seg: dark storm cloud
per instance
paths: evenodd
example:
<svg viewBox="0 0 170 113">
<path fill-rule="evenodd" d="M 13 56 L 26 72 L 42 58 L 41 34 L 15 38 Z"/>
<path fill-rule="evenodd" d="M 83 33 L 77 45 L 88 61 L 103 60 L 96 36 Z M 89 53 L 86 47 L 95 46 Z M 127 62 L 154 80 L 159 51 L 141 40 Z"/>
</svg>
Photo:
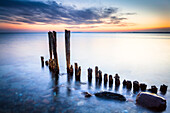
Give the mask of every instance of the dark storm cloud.
<svg viewBox="0 0 170 113">
<path fill-rule="evenodd" d="M 40 23 L 49 24 L 57 24 L 61 23 L 73 25 L 84 24 L 88 24 L 105 23 L 110 24 L 110 23 L 114 24 L 118 24 L 122 22 L 121 21 L 127 19 L 115 16 L 118 12 L 118 8 L 111 7 L 107 8 L 93 8 L 81 9 L 77 9 L 74 7 L 68 6 L 64 6 L 55 2 L 56 1 L 47 2 L 33 1 L 5 0 L 0 0 L 0 22 L 11 23 L 19 24 L 20 23 L 36 24 L 40 22 Z M 109 21 L 111 22 L 105 22 L 102 20 L 106 18 L 107 18 L 111 19 Z"/>
</svg>

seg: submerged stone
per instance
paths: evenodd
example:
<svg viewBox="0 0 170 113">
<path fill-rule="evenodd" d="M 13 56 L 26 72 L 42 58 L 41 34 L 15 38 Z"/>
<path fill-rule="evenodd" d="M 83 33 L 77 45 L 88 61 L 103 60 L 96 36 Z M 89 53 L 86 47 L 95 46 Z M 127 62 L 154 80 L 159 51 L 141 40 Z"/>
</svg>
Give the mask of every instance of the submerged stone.
<svg viewBox="0 0 170 113">
<path fill-rule="evenodd" d="M 142 92 L 138 94 L 136 98 L 136 102 L 137 104 L 150 109 L 156 111 L 164 111 L 166 108 L 166 100 L 162 97 L 152 93 L 146 92 Z"/>
<path fill-rule="evenodd" d="M 95 96 L 102 98 L 111 99 L 123 101 L 126 101 L 126 99 L 123 95 L 116 93 L 104 91 L 102 92 L 95 93 Z"/>
<path fill-rule="evenodd" d="M 81 93 L 85 95 L 85 97 L 91 97 L 93 95 L 87 92 L 83 92 Z"/>
</svg>

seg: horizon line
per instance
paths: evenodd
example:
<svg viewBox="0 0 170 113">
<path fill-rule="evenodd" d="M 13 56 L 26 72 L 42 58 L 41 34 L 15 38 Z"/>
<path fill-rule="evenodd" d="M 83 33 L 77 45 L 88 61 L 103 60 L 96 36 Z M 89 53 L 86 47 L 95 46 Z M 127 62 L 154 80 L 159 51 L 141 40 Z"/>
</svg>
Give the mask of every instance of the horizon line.
<svg viewBox="0 0 170 113">
<path fill-rule="evenodd" d="M 74 31 L 70 33 L 168 33 L 169 35 L 170 32 L 150 32 L 148 31 L 149 32 L 144 32 L 140 31 L 142 32 L 138 31 L 124 32 L 77 32 Z M 20 31 L 18 32 L 15 31 L 11 32 L 0 32 L 0 34 L 4 34 L 11 33 L 9 34 L 20 33 L 47 33 L 50 31 L 44 32 L 38 32 L 34 31 L 34 32 L 29 31 L 25 31 L 25 32 Z M 56 32 L 59 33 L 65 33 L 63 32 Z"/>
</svg>

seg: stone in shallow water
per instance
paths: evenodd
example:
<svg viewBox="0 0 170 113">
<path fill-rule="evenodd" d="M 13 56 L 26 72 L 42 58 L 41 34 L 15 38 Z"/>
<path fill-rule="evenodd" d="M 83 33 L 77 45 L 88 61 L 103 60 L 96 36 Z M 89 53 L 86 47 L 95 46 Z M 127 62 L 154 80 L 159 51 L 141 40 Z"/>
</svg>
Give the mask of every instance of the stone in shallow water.
<svg viewBox="0 0 170 113">
<path fill-rule="evenodd" d="M 46 104 L 49 104 L 51 102 L 46 99 L 42 99 L 44 100 L 42 102 Z"/>
<path fill-rule="evenodd" d="M 164 111 L 166 108 L 166 100 L 164 98 L 152 93 L 146 92 L 142 92 L 138 94 L 136 98 L 136 102 L 137 104 L 150 109 L 156 111 Z"/>
<path fill-rule="evenodd" d="M 95 93 L 95 96 L 102 98 L 111 99 L 123 101 L 126 101 L 126 99 L 123 95 L 116 93 L 104 91 L 102 92 Z"/>
<path fill-rule="evenodd" d="M 83 92 L 81 93 L 85 95 L 85 97 L 91 97 L 93 95 L 87 92 Z"/>
</svg>

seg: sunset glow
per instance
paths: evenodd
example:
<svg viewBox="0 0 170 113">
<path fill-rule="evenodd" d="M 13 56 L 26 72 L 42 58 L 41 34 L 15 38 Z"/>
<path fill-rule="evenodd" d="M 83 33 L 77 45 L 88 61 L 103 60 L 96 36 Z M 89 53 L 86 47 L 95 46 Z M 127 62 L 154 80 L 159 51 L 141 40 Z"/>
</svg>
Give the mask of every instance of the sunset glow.
<svg viewBox="0 0 170 113">
<path fill-rule="evenodd" d="M 100 5 L 101 1 L 97 0 L 87 3 L 75 1 L 71 2 L 68 0 L 60 1 L 56 1 L 28 0 L 24 1 L 16 0 L 11 1 L 11 0 L 5 1 L 0 1 L 0 32 L 45 32 L 51 30 L 55 30 L 62 33 L 65 29 L 69 29 L 74 32 L 122 32 L 139 31 L 162 32 L 170 32 L 170 16 L 166 13 L 170 13 L 170 9 L 168 6 L 169 3 L 168 0 L 163 1 L 159 0 L 156 0 L 156 2 L 148 2 L 145 0 L 142 2 L 134 2 L 134 0 L 129 1 L 123 0 L 119 2 L 114 0 L 113 1 L 107 0 L 109 1 L 104 1 Z M 155 6 L 159 4 L 159 8 Z M 134 5 L 134 7 L 131 6 Z"/>
</svg>

